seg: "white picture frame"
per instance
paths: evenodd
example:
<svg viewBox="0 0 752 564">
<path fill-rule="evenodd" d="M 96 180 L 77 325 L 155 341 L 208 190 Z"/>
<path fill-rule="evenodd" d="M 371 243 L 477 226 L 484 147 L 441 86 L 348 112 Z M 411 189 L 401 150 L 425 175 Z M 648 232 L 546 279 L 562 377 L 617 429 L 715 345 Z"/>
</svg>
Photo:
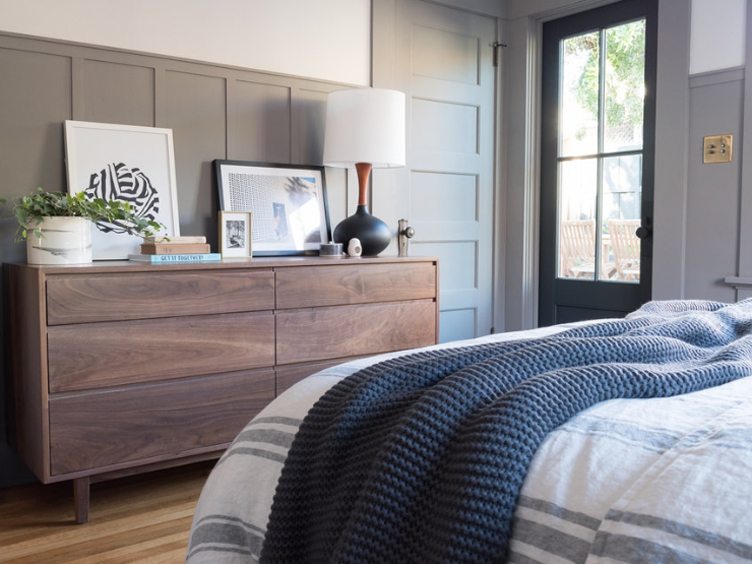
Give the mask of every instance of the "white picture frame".
<svg viewBox="0 0 752 564">
<path fill-rule="evenodd" d="M 86 192 L 89 197 L 101 197 L 106 200 L 118 199 L 130 202 L 141 214 L 165 225 L 165 236 L 179 236 L 176 175 L 172 133 L 172 129 L 65 120 L 65 143 L 67 170 L 68 193 Z M 92 225 L 92 256 L 94 260 L 112 260 L 127 259 L 128 255 L 139 253 L 140 238 L 120 231 L 117 225 Z"/>
<path fill-rule="evenodd" d="M 219 247 L 223 258 L 250 258 L 252 254 L 252 213 L 219 210 Z"/>
</svg>

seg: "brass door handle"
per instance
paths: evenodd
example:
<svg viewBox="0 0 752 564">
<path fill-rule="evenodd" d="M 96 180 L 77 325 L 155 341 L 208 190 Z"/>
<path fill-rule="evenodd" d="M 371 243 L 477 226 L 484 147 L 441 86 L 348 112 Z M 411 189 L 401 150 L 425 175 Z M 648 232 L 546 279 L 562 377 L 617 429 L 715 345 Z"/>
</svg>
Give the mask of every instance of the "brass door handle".
<svg viewBox="0 0 752 564">
<path fill-rule="evenodd" d="M 415 236 L 415 229 L 408 225 L 408 219 L 400 219 L 398 222 L 397 239 L 398 237 L 398 256 L 408 256 L 408 241 Z"/>
</svg>

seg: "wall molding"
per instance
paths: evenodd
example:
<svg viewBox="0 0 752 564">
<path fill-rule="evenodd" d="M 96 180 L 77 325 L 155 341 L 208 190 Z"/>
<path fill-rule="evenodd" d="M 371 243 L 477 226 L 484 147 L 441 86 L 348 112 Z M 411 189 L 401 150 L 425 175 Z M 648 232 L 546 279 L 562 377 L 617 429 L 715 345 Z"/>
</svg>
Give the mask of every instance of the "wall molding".
<svg viewBox="0 0 752 564">
<path fill-rule="evenodd" d="M 723 69 L 694 74 L 689 77 L 689 87 L 694 88 L 744 80 L 745 76 L 745 67 L 733 67 L 735 68 Z"/>
<path fill-rule="evenodd" d="M 729 276 L 724 278 L 724 283 L 737 288 L 752 288 L 752 276 Z"/>
<path fill-rule="evenodd" d="M 498 0 L 427 0 L 430 2 L 436 4 L 459 9 L 475 14 L 503 18 L 506 11 L 506 5 Z"/>
<path fill-rule="evenodd" d="M 577 0 L 573 2 L 572 0 L 512 0 L 507 3 L 506 11 L 508 20 L 512 20 L 524 17 L 532 17 L 537 21 L 543 23 L 549 20 L 556 19 L 580 12 L 585 11 L 619 1 L 620 0 Z"/>
</svg>

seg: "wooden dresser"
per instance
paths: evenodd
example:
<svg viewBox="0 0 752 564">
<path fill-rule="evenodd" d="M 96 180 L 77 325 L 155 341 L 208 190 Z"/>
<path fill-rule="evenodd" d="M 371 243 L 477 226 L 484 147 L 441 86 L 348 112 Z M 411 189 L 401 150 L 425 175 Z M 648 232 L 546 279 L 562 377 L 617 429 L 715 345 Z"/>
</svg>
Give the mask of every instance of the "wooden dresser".
<svg viewBox="0 0 752 564">
<path fill-rule="evenodd" d="M 5 265 L 15 420 L 15 445 L 21 457 L 43 483 L 74 480 L 77 522 L 87 521 L 90 482 L 219 456 L 242 427 L 273 398 L 295 382 L 316 371 L 354 357 L 433 344 L 438 340 L 437 261 L 431 258 L 330 259 L 317 257 L 290 257 L 157 266 L 126 262 L 110 262 L 68 267 L 44 267 L 14 264 Z"/>
</svg>

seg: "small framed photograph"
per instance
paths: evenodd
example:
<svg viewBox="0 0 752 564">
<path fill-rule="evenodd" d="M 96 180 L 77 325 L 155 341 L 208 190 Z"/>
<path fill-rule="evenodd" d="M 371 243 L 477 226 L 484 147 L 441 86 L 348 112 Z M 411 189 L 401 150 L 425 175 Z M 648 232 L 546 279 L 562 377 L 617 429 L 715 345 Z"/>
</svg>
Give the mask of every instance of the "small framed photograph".
<svg viewBox="0 0 752 564">
<path fill-rule="evenodd" d="M 317 254 L 321 243 L 329 242 L 331 236 L 325 188 L 324 167 L 220 160 L 215 160 L 214 164 L 219 197 L 220 210 L 248 212 L 253 213 L 252 236 L 253 256 Z"/>
<path fill-rule="evenodd" d="M 66 120 L 65 125 L 65 143 L 69 193 L 75 194 L 83 191 L 90 199 L 121 200 L 131 204 L 140 217 L 160 222 L 166 226 L 165 236 L 179 236 L 176 177 L 172 129 Z M 116 223 L 98 222 L 92 230 L 92 252 L 94 260 L 126 259 L 130 254 L 138 254 L 141 238 L 127 233 L 124 227 Z"/>
<path fill-rule="evenodd" d="M 225 258 L 250 257 L 252 254 L 251 232 L 252 228 L 252 214 L 248 212 L 219 211 L 219 240 L 221 255 Z"/>
</svg>

